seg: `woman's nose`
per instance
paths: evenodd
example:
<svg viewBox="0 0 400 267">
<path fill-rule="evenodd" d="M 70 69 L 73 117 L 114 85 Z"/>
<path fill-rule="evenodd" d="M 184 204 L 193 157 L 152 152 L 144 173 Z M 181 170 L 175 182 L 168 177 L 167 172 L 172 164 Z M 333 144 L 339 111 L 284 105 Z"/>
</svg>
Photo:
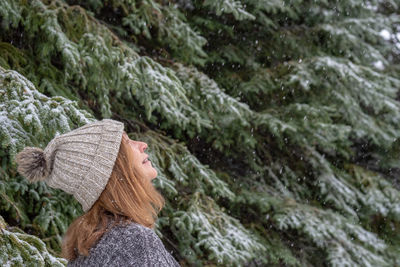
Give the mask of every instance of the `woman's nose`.
<svg viewBox="0 0 400 267">
<path fill-rule="evenodd" d="M 135 145 L 137 145 L 140 151 L 141 152 L 143 153 L 146 148 L 147 150 L 148 145 L 144 142 L 138 141 L 133 141 Z"/>
</svg>

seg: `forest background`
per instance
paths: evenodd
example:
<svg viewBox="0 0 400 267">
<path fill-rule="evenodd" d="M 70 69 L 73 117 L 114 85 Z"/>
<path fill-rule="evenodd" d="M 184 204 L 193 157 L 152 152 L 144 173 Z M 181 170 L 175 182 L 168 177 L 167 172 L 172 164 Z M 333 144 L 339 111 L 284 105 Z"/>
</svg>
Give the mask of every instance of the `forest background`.
<svg viewBox="0 0 400 267">
<path fill-rule="evenodd" d="M 84 0 L 1 0 L 0 8 L 0 266 L 64 266 L 68 261 L 59 257 L 62 236 L 73 219 L 82 214 L 81 206 L 68 194 L 50 188 L 43 182 L 30 184 L 16 172 L 15 155 L 26 146 L 44 147 L 53 137 L 103 117 L 124 121 L 129 137 L 149 143 L 148 153 L 159 174 L 154 183 L 168 201 L 157 222 L 157 233 L 173 256 L 184 266 L 400 266 L 400 28 L 400 0 L 374 0 L 368 1 L 286 0 Z"/>
</svg>

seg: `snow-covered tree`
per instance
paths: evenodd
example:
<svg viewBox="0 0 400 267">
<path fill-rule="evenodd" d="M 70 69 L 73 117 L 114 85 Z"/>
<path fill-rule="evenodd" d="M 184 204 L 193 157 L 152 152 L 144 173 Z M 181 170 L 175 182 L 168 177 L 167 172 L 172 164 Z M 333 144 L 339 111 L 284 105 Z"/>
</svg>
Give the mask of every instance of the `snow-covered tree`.
<svg viewBox="0 0 400 267">
<path fill-rule="evenodd" d="M 42 182 L 30 184 L 16 172 L 15 156 L 25 145 L 44 147 L 53 137 L 98 119 L 111 118 L 123 121 L 131 138 L 148 142 L 150 156 L 159 173 L 154 182 L 166 198 L 167 204 L 159 217 L 157 232 L 182 266 L 222 265 L 227 266 L 400 266 L 400 109 L 400 2 L 396 0 L 350 0 L 338 1 L 274 0 L 181 0 L 167 1 L 145 0 L 30 0 L 5 0 L 0 2 L 0 157 L 2 166 L 0 183 L 0 264 L 66 265 L 66 261 L 59 257 L 61 240 L 69 224 L 83 212 L 71 195 L 48 187 Z"/>
</svg>

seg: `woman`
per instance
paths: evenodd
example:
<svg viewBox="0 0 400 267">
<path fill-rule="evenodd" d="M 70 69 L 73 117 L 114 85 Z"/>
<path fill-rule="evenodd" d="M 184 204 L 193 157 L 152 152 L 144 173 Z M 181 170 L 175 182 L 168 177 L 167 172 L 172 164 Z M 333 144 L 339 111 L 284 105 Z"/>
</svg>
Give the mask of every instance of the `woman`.
<svg viewBox="0 0 400 267">
<path fill-rule="evenodd" d="M 154 187 L 151 182 L 157 175 L 157 171 L 153 167 L 145 151 L 147 144 L 142 142 L 131 140 L 125 132 L 123 123 L 109 119 L 103 119 L 86 125 L 52 139 L 44 150 L 34 147 L 27 147 L 15 156 L 18 164 L 18 172 L 32 182 L 39 181 L 44 181 L 51 187 L 61 189 L 75 197 L 81 205 L 85 213 L 72 222 L 63 238 L 62 251 L 62 256 L 69 261 L 68 266 L 180 266 L 172 256 L 167 251 L 153 229 L 157 215 L 164 205 L 164 199 Z"/>
</svg>

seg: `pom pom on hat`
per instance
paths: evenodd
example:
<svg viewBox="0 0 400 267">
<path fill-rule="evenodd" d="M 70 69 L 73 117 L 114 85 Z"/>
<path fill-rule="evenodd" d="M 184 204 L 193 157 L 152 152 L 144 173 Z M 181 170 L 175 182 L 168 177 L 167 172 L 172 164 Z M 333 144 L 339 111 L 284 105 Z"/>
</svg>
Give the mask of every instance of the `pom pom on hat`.
<svg viewBox="0 0 400 267">
<path fill-rule="evenodd" d="M 44 181 L 49 174 L 49 170 L 47 166 L 45 155 L 43 150 L 39 148 L 35 147 L 26 147 L 16 155 L 16 161 L 18 165 L 17 171 L 23 176 L 31 182 Z"/>
</svg>

